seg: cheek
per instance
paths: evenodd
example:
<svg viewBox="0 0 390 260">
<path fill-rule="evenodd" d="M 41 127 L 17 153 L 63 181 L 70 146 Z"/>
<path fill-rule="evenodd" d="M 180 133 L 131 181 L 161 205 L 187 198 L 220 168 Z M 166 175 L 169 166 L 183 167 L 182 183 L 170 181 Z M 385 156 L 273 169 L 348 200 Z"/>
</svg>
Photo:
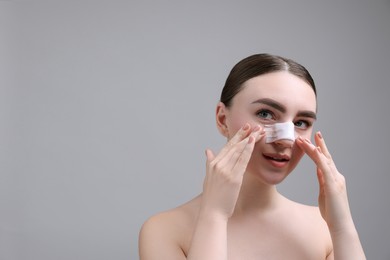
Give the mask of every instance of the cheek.
<svg viewBox="0 0 390 260">
<path fill-rule="evenodd" d="M 234 120 L 233 122 L 232 120 L 228 126 L 229 138 L 229 139 L 233 137 L 238 131 L 238 130 L 244 126 L 245 122 L 246 121 L 240 120 Z"/>
<path fill-rule="evenodd" d="M 250 124 L 251 128 L 253 128 L 260 124 L 255 119 L 246 113 L 235 113 L 237 114 L 232 114 L 230 119 L 229 122 L 229 126 L 233 133 L 234 132 L 235 133 L 247 123 Z"/>
<path fill-rule="evenodd" d="M 308 139 L 311 140 L 312 133 L 312 129 L 305 131 L 295 131 L 295 134 L 296 138 L 300 136 Z"/>
<path fill-rule="evenodd" d="M 241 128 L 247 123 L 249 123 L 246 117 L 247 116 L 243 116 L 242 113 L 231 113 L 227 121 L 227 125 L 229 132 L 229 136 L 231 137 Z"/>
</svg>

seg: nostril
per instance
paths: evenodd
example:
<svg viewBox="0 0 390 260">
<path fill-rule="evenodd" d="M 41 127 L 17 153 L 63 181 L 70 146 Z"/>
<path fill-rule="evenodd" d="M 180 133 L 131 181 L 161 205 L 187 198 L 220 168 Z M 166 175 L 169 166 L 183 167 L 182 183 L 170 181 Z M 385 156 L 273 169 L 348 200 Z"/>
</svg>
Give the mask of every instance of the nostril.
<svg viewBox="0 0 390 260">
<path fill-rule="evenodd" d="M 283 139 L 275 141 L 276 144 L 280 146 L 287 147 L 292 147 L 294 143 L 294 141 L 289 139 Z"/>
</svg>

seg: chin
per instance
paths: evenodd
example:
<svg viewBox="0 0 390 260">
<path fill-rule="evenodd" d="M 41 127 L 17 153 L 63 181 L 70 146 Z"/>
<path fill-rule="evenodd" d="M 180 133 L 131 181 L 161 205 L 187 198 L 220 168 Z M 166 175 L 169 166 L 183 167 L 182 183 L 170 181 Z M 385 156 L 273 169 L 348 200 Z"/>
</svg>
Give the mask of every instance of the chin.
<svg viewBox="0 0 390 260">
<path fill-rule="evenodd" d="M 263 181 L 268 184 L 271 185 L 275 185 L 279 184 L 285 180 L 288 175 L 289 174 L 278 174 L 270 173 L 272 174 L 267 174 L 267 175 L 263 177 Z"/>
<path fill-rule="evenodd" d="M 288 176 L 291 171 L 283 170 L 274 171 L 268 170 L 260 170 L 262 171 L 256 170 L 248 169 L 248 173 L 256 179 L 260 181 L 265 184 L 272 185 L 276 185 L 282 182 Z"/>
</svg>

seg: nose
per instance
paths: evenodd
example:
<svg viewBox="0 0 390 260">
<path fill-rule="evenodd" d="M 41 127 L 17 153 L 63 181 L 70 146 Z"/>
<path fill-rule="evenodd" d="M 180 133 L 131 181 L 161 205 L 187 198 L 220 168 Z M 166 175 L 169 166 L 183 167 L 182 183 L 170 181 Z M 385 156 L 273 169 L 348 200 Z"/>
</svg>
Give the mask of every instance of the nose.
<svg viewBox="0 0 390 260">
<path fill-rule="evenodd" d="M 284 148 L 292 148 L 294 143 L 294 141 L 290 139 L 279 139 L 281 140 L 276 140 L 275 143 L 277 145 Z"/>
<path fill-rule="evenodd" d="M 276 123 L 271 125 L 267 125 L 265 126 L 266 138 L 266 143 L 270 143 L 275 142 L 280 146 L 287 147 L 292 147 L 295 140 L 295 127 L 293 122 L 289 121 L 288 122 L 280 123 Z"/>
</svg>

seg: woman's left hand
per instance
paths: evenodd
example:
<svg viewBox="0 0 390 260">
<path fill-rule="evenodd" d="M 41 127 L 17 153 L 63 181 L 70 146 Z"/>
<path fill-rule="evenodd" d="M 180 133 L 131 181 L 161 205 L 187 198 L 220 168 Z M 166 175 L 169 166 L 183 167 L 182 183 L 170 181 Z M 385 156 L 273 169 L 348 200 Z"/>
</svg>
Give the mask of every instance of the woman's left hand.
<svg viewBox="0 0 390 260">
<path fill-rule="evenodd" d="M 297 145 L 313 160 L 317 167 L 317 175 L 319 183 L 319 206 L 322 216 L 328 225 L 330 232 L 341 232 L 345 229 L 351 227 L 350 224 L 353 224 L 352 218 L 349 206 L 345 179 L 343 175 L 338 171 L 334 162 L 328 150 L 324 140 L 320 132 L 317 132 L 314 137 L 315 145 L 313 145 L 309 139 L 298 137 L 296 140 Z"/>
</svg>

